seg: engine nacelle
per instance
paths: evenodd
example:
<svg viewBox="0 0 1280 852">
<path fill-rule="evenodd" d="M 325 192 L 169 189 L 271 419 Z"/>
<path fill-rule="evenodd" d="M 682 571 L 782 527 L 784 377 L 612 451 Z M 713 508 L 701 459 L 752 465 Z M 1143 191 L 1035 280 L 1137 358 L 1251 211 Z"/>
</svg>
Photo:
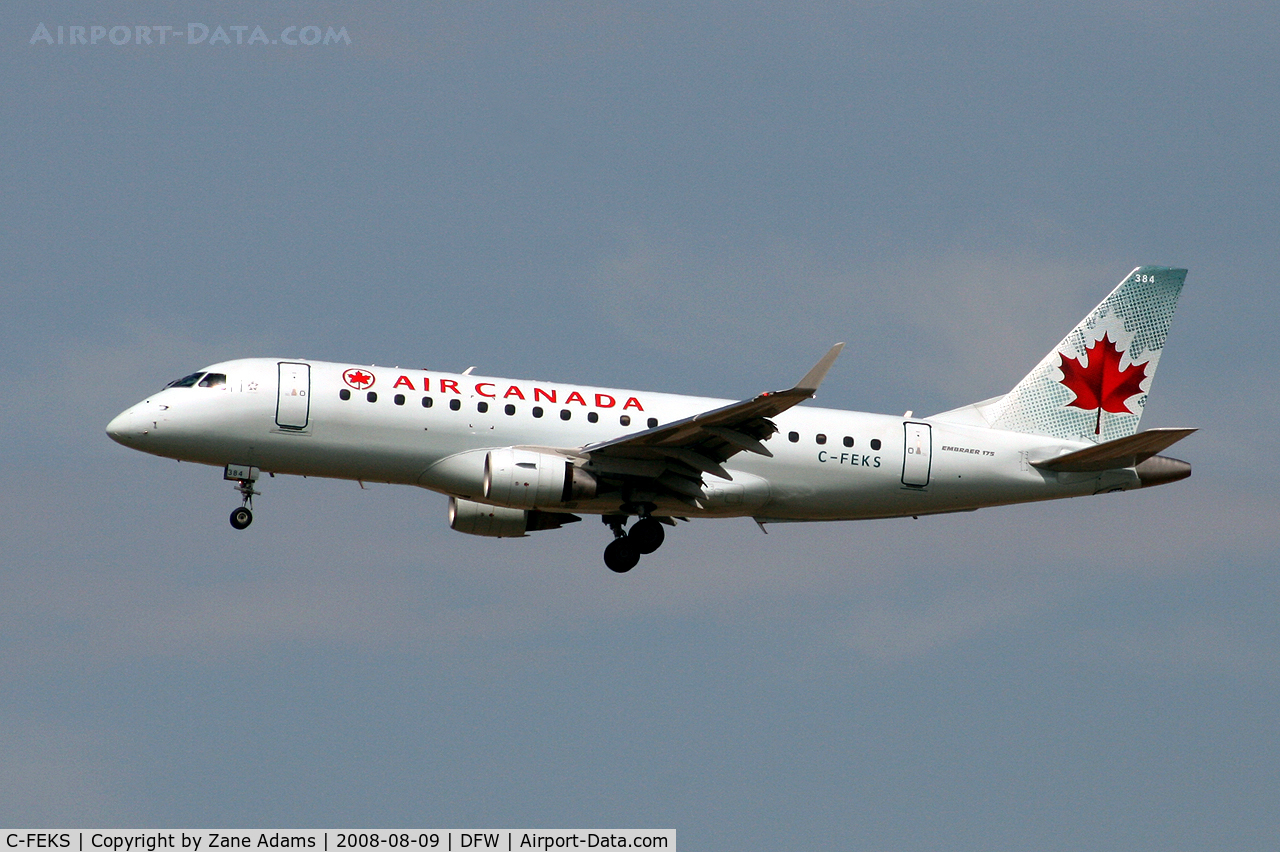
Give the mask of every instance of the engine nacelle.
<svg viewBox="0 0 1280 852">
<path fill-rule="evenodd" d="M 448 506 L 448 516 L 451 529 L 468 534 L 490 537 L 523 537 L 529 532 L 558 528 L 563 525 L 581 520 L 578 516 L 566 513 L 550 513 L 491 505 L 468 500 L 451 497 Z"/>
<path fill-rule="evenodd" d="M 488 452 L 485 458 L 482 493 L 486 499 L 505 506 L 532 508 L 549 506 L 595 497 L 598 483 L 593 475 L 560 456 L 513 448 L 504 448 Z"/>
</svg>

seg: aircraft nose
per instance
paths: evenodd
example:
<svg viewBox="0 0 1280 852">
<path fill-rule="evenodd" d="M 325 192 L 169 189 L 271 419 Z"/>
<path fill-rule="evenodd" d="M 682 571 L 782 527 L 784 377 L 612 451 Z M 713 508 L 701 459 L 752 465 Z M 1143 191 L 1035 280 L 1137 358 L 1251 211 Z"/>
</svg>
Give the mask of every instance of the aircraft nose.
<svg viewBox="0 0 1280 852">
<path fill-rule="evenodd" d="M 118 443 L 128 446 L 135 442 L 147 433 L 139 415 L 138 406 L 133 406 L 114 417 L 106 426 L 106 433 L 110 438 Z"/>
</svg>

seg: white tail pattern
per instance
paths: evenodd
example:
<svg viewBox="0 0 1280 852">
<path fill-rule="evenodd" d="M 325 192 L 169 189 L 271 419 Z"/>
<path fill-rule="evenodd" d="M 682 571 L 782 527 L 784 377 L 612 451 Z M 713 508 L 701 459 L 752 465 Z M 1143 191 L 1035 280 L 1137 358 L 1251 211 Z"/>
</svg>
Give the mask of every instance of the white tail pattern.
<svg viewBox="0 0 1280 852">
<path fill-rule="evenodd" d="M 1143 265 L 1132 272 L 1005 396 L 977 404 L 976 409 L 992 428 L 1100 443 L 1136 433 L 1186 273 L 1185 269 Z"/>
</svg>

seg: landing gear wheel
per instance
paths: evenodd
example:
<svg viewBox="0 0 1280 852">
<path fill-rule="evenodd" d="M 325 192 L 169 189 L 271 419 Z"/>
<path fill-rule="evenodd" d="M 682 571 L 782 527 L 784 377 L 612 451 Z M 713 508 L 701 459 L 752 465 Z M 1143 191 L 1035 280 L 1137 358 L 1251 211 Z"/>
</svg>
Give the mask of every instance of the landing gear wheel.
<svg viewBox="0 0 1280 852">
<path fill-rule="evenodd" d="M 640 554 L 650 554 L 657 550 L 663 543 L 665 535 L 662 523 L 653 517 L 647 517 L 639 520 L 633 525 L 627 536 Z"/>
<path fill-rule="evenodd" d="M 607 567 L 617 573 L 625 573 L 633 568 L 638 562 L 641 554 L 629 537 L 624 536 L 616 539 L 607 546 L 604 552 L 604 560 Z"/>
<path fill-rule="evenodd" d="M 239 507 L 232 511 L 230 518 L 230 523 L 232 527 L 238 530 L 242 530 L 246 528 L 251 524 L 253 519 L 252 512 L 246 507 Z"/>
</svg>

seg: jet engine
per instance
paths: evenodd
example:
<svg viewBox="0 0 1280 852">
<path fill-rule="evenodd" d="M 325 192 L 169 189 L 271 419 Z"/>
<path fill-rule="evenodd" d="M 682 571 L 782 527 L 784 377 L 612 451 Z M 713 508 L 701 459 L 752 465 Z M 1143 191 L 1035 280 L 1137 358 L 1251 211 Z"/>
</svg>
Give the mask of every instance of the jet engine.
<svg viewBox="0 0 1280 852">
<path fill-rule="evenodd" d="M 494 503 L 512 507 L 531 508 L 560 504 L 595 497 L 598 483 L 593 475 L 560 456 L 508 447 L 489 451 L 485 459 L 483 477 L 483 496 Z"/>
<path fill-rule="evenodd" d="M 451 497 L 448 506 L 448 516 L 451 529 L 468 534 L 490 537 L 523 537 L 529 532 L 558 528 L 563 525 L 581 520 L 578 516 L 566 513 L 550 513 L 497 506 Z"/>
</svg>

